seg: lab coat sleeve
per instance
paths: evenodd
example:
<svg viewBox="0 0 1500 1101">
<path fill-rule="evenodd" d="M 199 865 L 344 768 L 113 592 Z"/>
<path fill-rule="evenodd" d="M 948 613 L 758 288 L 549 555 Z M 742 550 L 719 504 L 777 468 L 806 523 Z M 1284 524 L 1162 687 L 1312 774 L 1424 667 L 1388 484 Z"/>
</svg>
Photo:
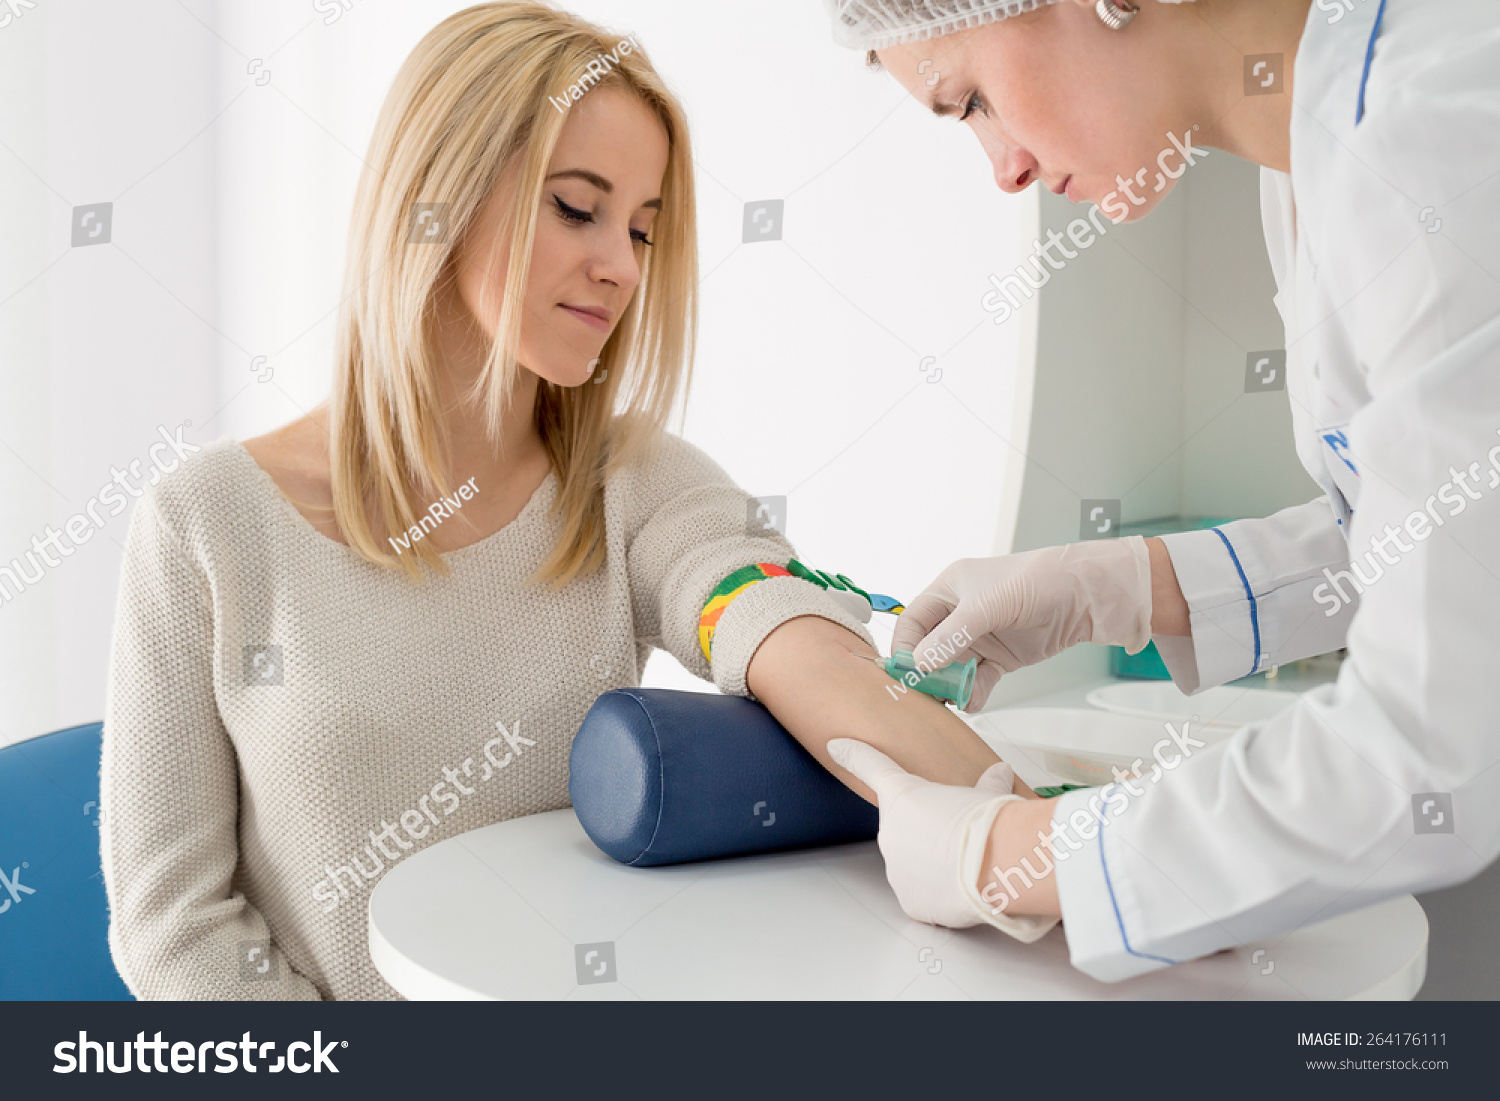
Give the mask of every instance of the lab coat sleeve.
<svg viewBox="0 0 1500 1101">
<path fill-rule="evenodd" d="M 1474 27 L 1433 33 L 1442 47 L 1401 56 L 1395 36 L 1377 52 L 1364 123 L 1337 143 L 1312 185 L 1336 197 L 1312 228 L 1337 310 L 1325 323 L 1343 328 L 1350 355 L 1367 380 L 1369 400 L 1352 414 L 1347 433 L 1362 481 L 1350 526 L 1349 555 L 1370 576 L 1346 635 L 1349 655 L 1336 682 L 1304 694 L 1294 706 L 1211 747 L 1171 737 L 1144 779 L 1060 797 L 1053 822 L 1106 822 L 1087 839 L 1073 831 L 1059 844 L 1058 891 L 1074 965 L 1109 982 L 1237 945 L 1273 947 L 1291 931 L 1400 894 L 1438 889 L 1470 879 L 1500 855 L 1500 686 L 1495 628 L 1500 609 L 1500 272 L 1484 271 L 1500 253 L 1500 163 L 1500 30 L 1482 3 L 1433 11 L 1421 4 L 1391 8 L 1392 34 L 1424 32 L 1463 13 Z M 1443 208 L 1440 230 L 1417 216 L 1426 195 Z M 1399 80 L 1381 78 L 1382 62 L 1406 64 Z"/>
<path fill-rule="evenodd" d="M 665 433 L 657 450 L 626 476 L 630 500 L 627 563 L 637 638 L 653 647 L 666 649 L 692 673 L 715 684 L 725 694 L 751 696 L 744 677 L 757 647 L 777 626 L 798 616 L 813 615 L 834 621 L 875 646 L 867 629 L 819 586 L 797 577 L 770 577 L 745 589 L 721 614 L 713 640 L 711 665 L 703 656 L 698 633 L 699 616 L 714 587 L 735 570 L 757 562 L 770 562 L 784 567 L 796 554 L 791 542 L 773 528 L 755 523 L 755 499 L 738 487 L 711 458 L 679 437 Z"/>
<path fill-rule="evenodd" d="M 1145 779 L 1061 796 L 1053 820 L 1060 828 L 1058 893 L 1074 966 L 1109 982 L 1235 945 L 1256 943 L 1398 894 L 1443 888 L 1473 877 L 1500 854 L 1500 750 L 1493 731 L 1500 700 L 1493 625 L 1500 611 L 1500 323 L 1499 319 L 1372 402 L 1351 425 L 1367 475 L 1352 526 L 1356 549 L 1383 542 L 1396 560 L 1365 593 L 1349 633 L 1349 655 L 1337 683 L 1311 691 L 1275 719 L 1243 728 L 1228 742 L 1204 747 L 1190 729 L 1168 738 Z M 1425 502 L 1453 480 L 1450 469 L 1479 475 L 1465 480 L 1475 494 L 1429 511 Z M 1086 840 L 1070 820 L 1106 822 Z"/>
<path fill-rule="evenodd" d="M 1158 636 L 1153 639 L 1179 689 L 1189 694 L 1281 664 L 1341 648 L 1358 601 L 1358 588 L 1339 574 L 1347 572 L 1347 545 L 1326 497 L 1263 518 L 1237 521 L 1212 529 L 1165 536 L 1163 540 L 1190 612 L 1190 638 Z M 1348 603 L 1335 596 L 1329 578 L 1349 597 Z"/>
</svg>

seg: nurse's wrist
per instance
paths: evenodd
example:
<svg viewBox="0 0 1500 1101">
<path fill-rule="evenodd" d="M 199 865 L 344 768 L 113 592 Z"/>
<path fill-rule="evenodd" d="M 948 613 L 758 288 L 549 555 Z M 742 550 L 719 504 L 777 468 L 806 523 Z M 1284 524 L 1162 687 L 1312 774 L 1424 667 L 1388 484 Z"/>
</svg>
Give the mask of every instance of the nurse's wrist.
<svg viewBox="0 0 1500 1101">
<path fill-rule="evenodd" d="M 1047 841 L 1055 800 L 1034 798 L 1007 802 L 1000 810 L 991 826 L 977 885 L 981 899 L 991 907 L 1013 916 L 1033 915 L 1058 916 L 1060 911 L 1053 857 Z"/>
<path fill-rule="evenodd" d="M 1146 541 L 1151 567 L 1151 634 L 1166 636 L 1191 636 L 1189 609 L 1179 583 L 1166 545 L 1160 537 L 1148 537 Z"/>
</svg>

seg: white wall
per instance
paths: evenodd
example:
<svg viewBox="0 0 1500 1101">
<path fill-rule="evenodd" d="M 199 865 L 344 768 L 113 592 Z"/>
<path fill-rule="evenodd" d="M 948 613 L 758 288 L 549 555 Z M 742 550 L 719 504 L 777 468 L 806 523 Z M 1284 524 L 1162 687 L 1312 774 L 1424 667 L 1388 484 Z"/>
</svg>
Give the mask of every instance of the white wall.
<svg viewBox="0 0 1500 1101">
<path fill-rule="evenodd" d="M 215 147 L 209 126 L 214 115 L 212 38 L 182 8 L 165 0 L 126 4 L 87 0 L 43 2 L 0 27 L 0 319 L 0 566 L 25 552 L 49 524 L 60 529 L 118 469 L 145 458 L 158 428 L 193 420 L 189 441 L 215 412 L 218 390 L 211 364 L 220 342 L 215 299 Z M 0 609 L 0 744 L 101 715 L 114 588 L 129 515 L 106 518 L 105 526 Z M 114 202 L 111 244 L 78 248 L 71 246 L 72 207 Z"/>
<path fill-rule="evenodd" d="M 331 25 L 309 0 L 43 1 L 0 35 L 0 382 L 0 564 L 79 509 L 117 467 L 143 455 L 158 427 L 192 420 L 188 440 L 253 436 L 302 414 L 326 395 L 349 209 L 375 115 L 397 67 L 424 31 L 463 4 L 353 0 Z M 789 496 L 789 534 L 808 564 L 848 574 L 865 587 L 909 598 L 953 557 L 989 552 L 1008 451 L 1016 327 L 992 325 L 979 300 L 1018 248 L 1021 201 L 996 191 L 988 165 L 966 127 L 935 121 L 887 76 L 867 73 L 859 56 L 832 45 L 821 7 L 806 0 L 774 0 L 754 12 L 695 0 L 579 0 L 571 10 L 637 37 L 688 108 L 698 168 L 703 305 L 700 358 L 684 429 L 753 494 Z M 127 519 L 125 515 L 0 611 L 0 743 L 101 716 L 114 588 Z M 71 206 L 115 201 L 114 243 L 71 249 Z M 743 203 L 780 197 L 787 203 L 783 241 L 741 244 Z M 652 663 L 652 683 L 675 683 L 671 660 Z"/>
</svg>

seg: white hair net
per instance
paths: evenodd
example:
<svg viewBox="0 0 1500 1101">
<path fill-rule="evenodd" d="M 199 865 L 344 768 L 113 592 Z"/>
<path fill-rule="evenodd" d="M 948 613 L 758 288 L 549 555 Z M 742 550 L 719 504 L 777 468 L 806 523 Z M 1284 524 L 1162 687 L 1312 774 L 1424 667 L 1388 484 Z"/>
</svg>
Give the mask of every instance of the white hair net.
<svg viewBox="0 0 1500 1101">
<path fill-rule="evenodd" d="M 838 44 L 861 50 L 878 50 L 900 44 L 928 39 L 970 29 L 1045 6 L 1059 0 L 823 0 L 833 22 L 833 37 Z M 1191 2 L 1187 0 L 1161 0 L 1167 3 Z"/>
</svg>

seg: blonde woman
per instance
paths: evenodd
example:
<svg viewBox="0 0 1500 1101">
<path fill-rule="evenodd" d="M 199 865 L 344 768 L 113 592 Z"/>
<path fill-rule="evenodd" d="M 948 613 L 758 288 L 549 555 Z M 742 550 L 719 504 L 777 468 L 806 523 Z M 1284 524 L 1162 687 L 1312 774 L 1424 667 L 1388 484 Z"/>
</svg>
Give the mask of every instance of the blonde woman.
<svg viewBox="0 0 1500 1101">
<path fill-rule="evenodd" d="M 748 497 L 704 454 L 662 429 L 691 366 L 696 280 L 693 165 L 683 112 L 636 44 L 536 3 L 487 3 L 457 13 L 428 33 L 399 72 L 376 126 L 355 204 L 332 398 L 311 414 L 257 440 L 215 442 L 141 500 L 131 525 L 114 638 L 103 763 L 104 857 L 114 959 L 131 990 L 142 998 L 393 998 L 366 950 L 366 900 L 383 870 L 424 846 L 492 822 L 566 806 L 570 737 L 600 691 L 636 683 L 651 647 L 662 647 L 727 693 L 753 693 L 827 766 L 826 740 L 854 733 L 932 780 L 973 785 L 997 760 L 960 720 L 921 695 L 889 696 L 862 626 L 807 580 L 779 575 L 750 586 L 722 612 L 708 662 L 698 642 L 699 613 L 717 582 L 740 567 L 792 557 L 785 539 L 746 534 Z"/>
</svg>

